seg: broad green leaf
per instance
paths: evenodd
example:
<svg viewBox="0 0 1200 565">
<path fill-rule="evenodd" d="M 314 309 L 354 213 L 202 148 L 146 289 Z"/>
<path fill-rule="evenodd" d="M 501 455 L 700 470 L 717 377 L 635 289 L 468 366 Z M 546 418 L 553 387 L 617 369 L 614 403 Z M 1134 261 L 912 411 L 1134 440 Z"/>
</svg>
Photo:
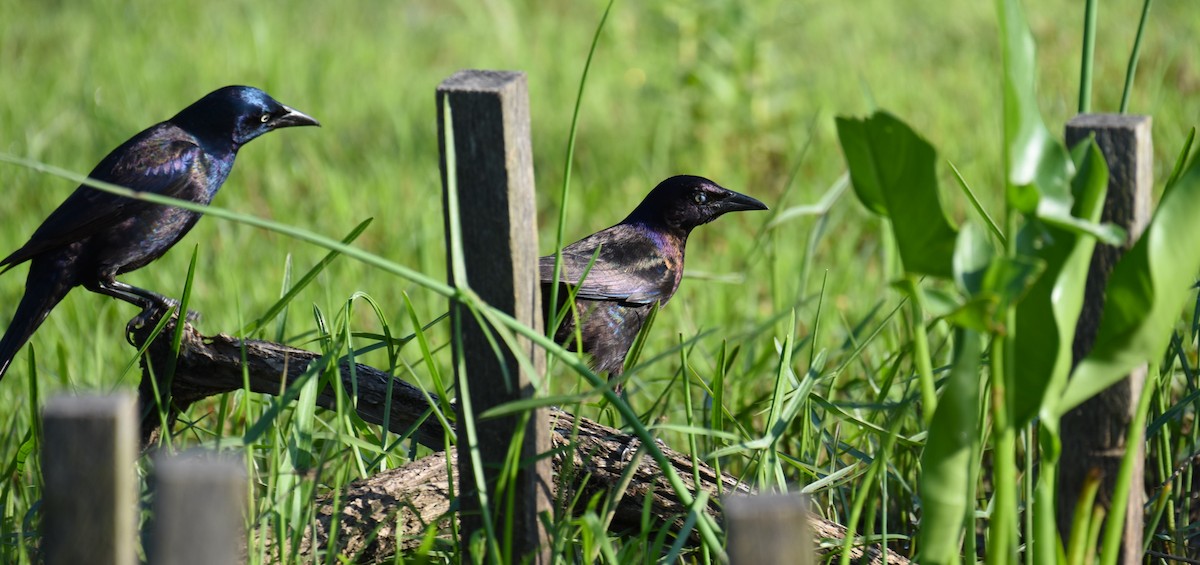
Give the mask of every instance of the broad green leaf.
<svg viewBox="0 0 1200 565">
<path fill-rule="evenodd" d="M 924 295 L 924 299 L 923 303 L 927 312 L 934 318 L 940 318 L 948 315 L 959 307 L 960 300 L 955 294 L 941 289 L 927 288 L 921 288 L 920 290 Z"/>
<path fill-rule="evenodd" d="M 1087 234 L 1108 245 L 1123 245 L 1127 238 L 1127 232 L 1119 226 L 1111 223 L 1086 222 L 1077 218 L 1071 218 L 1047 216 L 1042 216 L 1042 220 L 1051 225 L 1069 231 Z"/>
<path fill-rule="evenodd" d="M 958 325 L 985 333 L 1008 334 L 1008 329 L 1000 315 L 1009 305 L 1018 302 L 1044 270 L 1044 263 L 1036 258 L 1022 257 L 1007 258 L 1002 256 L 993 259 L 982 279 L 981 290 L 956 311 L 947 316 L 947 320 Z"/>
<path fill-rule="evenodd" d="M 984 333 L 1008 333 L 999 315 L 1008 304 L 1017 303 L 1042 272 L 1045 263 L 1034 257 L 1013 257 L 995 256 L 995 251 L 986 232 L 975 224 L 967 223 L 959 233 L 953 261 L 955 281 L 958 287 L 969 299 L 945 318 L 956 325 Z"/>
<path fill-rule="evenodd" d="M 1001 31 L 1004 74 L 1003 86 L 1004 102 L 1005 158 L 1008 179 L 1007 200 L 1013 208 L 1065 230 L 1090 234 L 1109 244 L 1116 245 L 1124 241 L 1126 233 L 1117 226 L 1084 220 L 1072 214 L 1074 208 L 1070 180 L 1074 175 L 1074 166 L 1065 146 L 1045 125 L 1037 105 L 1035 80 L 1036 76 L 1035 46 L 1019 0 L 997 0 Z"/>
<path fill-rule="evenodd" d="M 983 333 L 1001 333 L 1002 328 L 998 327 L 996 323 L 996 313 L 998 309 L 999 299 L 994 293 L 983 293 L 972 298 L 945 316 L 945 320 L 956 326 Z"/>
<path fill-rule="evenodd" d="M 1006 160 L 1009 184 L 1017 189 L 1020 197 L 1010 203 L 1026 212 L 1029 199 L 1026 187 L 1036 185 L 1039 195 L 1037 209 L 1039 216 L 1047 213 L 1059 216 L 1070 216 L 1070 196 L 1067 183 L 1072 171 L 1067 151 L 1046 128 L 1037 105 L 1035 79 L 1037 74 L 1034 42 L 1018 0 L 998 0 L 1001 27 L 1004 76 L 1003 80 Z"/>
<path fill-rule="evenodd" d="M 933 147 L 899 119 L 886 112 L 878 112 L 865 119 L 840 117 L 836 119 L 838 132 L 856 193 L 867 208 L 890 219 L 905 271 L 947 278 L 951 278 L 956 229 L 950 223 L 941 205 L 936 176 L 936 153 Z"/>
<path fill-rule="evenodd" d="M 872 145 L 868 130 L 868 121 L 838 116 L 835 120 L 840 141 L 851 176 L 852 186 L 861 203 L 874 213 L 885 216 L 889 215 L 882 176 L 883 172 L 878 169 L 876 150 Z"/>
<path fill-rule="evenodd" d="M 1095 241 L 1093 237 L 1030 221 L 1020 230 L 1017 243 L 1019 254 L 1037 258 L 1045 263 L 1045 271 L 1017 306 L 1016 325 L 1013 341 L 1014 384 L 1006 389 L 1015 427 L 1023 426 L 1037 414 L 1047 398 L 1056 399 L 1064 384 L 1072 363 L 1072 345 Z M 1090 139 L 1076 146 L 1072 154 L 1078 171 L 1072 183 L 1075 215 L 1088 222 L 1097 222 L 1102 211 L 1108 180 L 1108 169 L 1095 143 Z"/>
<path fill-rule="evenodd" d="M 1077 367 L 1056 408 L 1056 413 L 1061 414 L 1124 377 L 1131 369 L 1162 354 L 1168 342 L 1175 322 L 1179 317 L 1200 266 L 1200 222 L 1195 221 L 1200 215 L 1200 160 L 1194 158 L 1187 170 L 1164 196 L 1143 236 L 1115 266 L 1106 290 L 1106 300 L 1093 350 Z"/>
<path fill-rule="evenodd" d="M 1007 191 L 1006 198 L 1010 207 L 1027 215 L 1036 215 L 1037 209 L 1040 199 L 1037 188 L 1033 184 L 1021 185 L 1014 185 L 1010 184 Z"/>
<path fill-rule="evenodd" d="M 960 329 L 955 332 L 954 363 L 935 414 L 921 459 L 922 472 L 919 478 L 922 514 L 922 521 L 918 536 L 921 563 L 938 564 L 959 562 L 961 542 L 969 506 L 975 502 L 970 499 L 971 462 L 972 446 L 977 436 L 980 387 L 979 365 L 981 354 L 981 338 L 975 331 Z M 972 528 L 966 535 L 975 535 Z"/>
<path fill-rule="evenodd" d="M 1019 255 L 1014 257 L 999 257 L 993 261 L 985 275 L 984 282 L 984 289 L 998 297 L 1000 309 L 1006 309 L 1009 305 L 1017 303 L 1024 297 L 1030 288 L 1043 272 L 1045 268 L 1045 262 L 1039 258 Z"/>
<path fill-rule="evenodd" d="M 898 280 L 888 284 L 891 288 L 901 293 L 912 300 L 920 299 L 924 311 L 928 313 L 931 318 L 945 318 L 953 323 L 955 317 L 962 315 L 963 311 L 967 309 L 980 309 L 979 305 L 972 304 L 976 302 L 997 302 L 993 296 L 978 297 L 964 301 L 962 294 L 943 289 L 923 287 L 909 284 L 907 280 Z M 992 307 L 987 307 L 982 310 L 991 311 Z M 983 326 L 979 326 L 980 331 L 986 331 Z M 913 293 L 920 293 L 919 297 Z"/>
<path fill-rule="evenodd" d="M 991 264 L 995 251 L 985 232 L 975 224 L 969 222 L 964 224 L 958 235 L 952 263 L 954 279 L 958 288 L 968 296 L 974 296 L 982 292 L 985 278 L 988 268 Z"/>
</svg>

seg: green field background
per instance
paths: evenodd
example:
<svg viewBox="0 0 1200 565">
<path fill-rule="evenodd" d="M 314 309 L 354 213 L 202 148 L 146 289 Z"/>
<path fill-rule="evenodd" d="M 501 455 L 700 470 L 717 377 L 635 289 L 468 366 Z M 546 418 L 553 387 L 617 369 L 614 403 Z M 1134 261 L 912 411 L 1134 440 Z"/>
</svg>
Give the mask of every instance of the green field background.
<svg viewBox="0 0 1200 565">
<path fill-rule="evenodd" d="M 833 117 L 889 109 L 938 147 L 945 200 L 957 224 L 972 214 L 944 162 L 953 162 L 994 214 L 1002 200 L 1000 74 L 994 6 L 990 2 L 764 1 L 616 2 L 599 42 L 583 96 L 567 213 L 567 243 L 617 222 L 660 180 L 679 172 L 702 175 L 768 203 L 773 212 L 730 215 L 693 233 L 683 287 L 657 320 L 644 360 L 669 352 L 683 339 L 700 336 L 688 358 L 700 375 L 709 376 L 722 343 L 743 348 L 742 359 L 763 359 L 789 329 L 808 336 L 818 304 L 824 309 L 815 347 L 842 352 L 851 330 L 878 306 L 891 311 L 901 299 L 887 284 L 898 275 L 879 222 L 847 194 L 833 205 L 821 236 L 812 238 L 816 217 L 800 215 L 772 223 L 783 211 L 817 202 L 845 171 Z M 540 252 L 552 253 L 571 115 L 590 42 L 606 5 L 597 1 L 330 1 L 86 2 L 8 0 L 0 4 L 0 152 L 85 173 L 117 144 L 224 84 L 250 84 L 319 119 L 323 127 L 279 131 L 245 146 L 214 205 L 340 238 L 368 216 L 375 221 L 354 245 L 433 276 L 444 277 L 445 265 L 434 90 L 441 80 L 463 68 L 519 70 L 528 74 L 536 177 Z M 287 259 L 302 274 L 327 251 L 273 233 L 208 217 L 164 258 L 123 280 L 170 295 L 181 294 L 193 250 L 199 261 L 191 304 L 205 333 L 232 332 L 263 313 L 280 296 Z M 1165 178 L 1190 128 L 1200 121 L 1200 12 L 1193 0 L 1159 0 L 1151 15 L 1129 111 L 1154 116 L 1155 178 Z M 33 339 L 41 392 L 135 387 L 139 372 L 123 372 L 135 355 L 121 334 L 135 310 L 125 304 L 78 289 L 60 305 Z M 394 335 L 411 332 L 401 293 L 409 292 L 422 322 L 445 312 L 445 298 L 343 257 L 293 302 L 286 325 L 263 334 L 314 349 L 312 307 L 332 316 L 357 292 L 367 293 L 383 308 Z M 1081 1 L 1049 0 L 1025 6 L 1038 46 L 1041 108 L 1053 132 L 1075 113 L 1083 16 Z M 17 165 L 0 163 L 0 255 L 18 248 L 75 185 Z M 1116 112 L 1141 2 L 1101 2 L 1093 110 Z M 27 345 L 0 386 L 0 462 L 10 459 L 31 418 Z M 901 325 L 892 324 L 834 388 L 846 403 L 864 399 L 866 388 L 851 385 L 900 346 Z M 729 402 L 748 406 L 772 386 L 773 366 L 739 370 Z M 5 327 L 24 289 L 24 266 L 0 276 L 0 327 Z M 648 404 L 655 386 L 678 370 L 678 353 L 664 355 L 636 373 Z M 377 333 L 382 323 L 365 307 L 355 308 L 354 329 Z M 581 381 L 559 365 L 554 389 L 576 390 Z M 446 344 L 446 326 L 433 329 L 435 345 Z M 411 345 L 401 355 L 417 365 L 421 354 Z M 788 328 L 793 307 L 800 322 Z M 449 368 L 448 350 L 436 355 Z M 386 362 L 379 352 L 365 362 Z"/>
</svg>

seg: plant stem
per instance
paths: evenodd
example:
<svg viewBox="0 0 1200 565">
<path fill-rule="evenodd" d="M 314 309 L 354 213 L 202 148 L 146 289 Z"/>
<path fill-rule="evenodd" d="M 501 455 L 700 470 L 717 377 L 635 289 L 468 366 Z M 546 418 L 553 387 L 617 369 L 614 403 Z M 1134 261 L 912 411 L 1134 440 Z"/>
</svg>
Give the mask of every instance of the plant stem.
<svg viewBox="0 0 1200 565">
<path fill-rule="evenodd" d="M 1121 102 L 1119 112 L 1123 114 L 1127 112 L 1129 100 L 1131 95 L 1132 87 L 1140 54 L 1141 44 L 1149 13 L 1153 0 L 1144 0 L 1138 28 L 1128 64 Z"/>
<path fill-rule="evenodd" d="M 993 508 L 990 522 L 987 561 L 990 565 L 1007 565 L 1014 562 L 1014 528 L 1016 521 L 1015 435 L 1007 411 L 1006 393 L 1007 383 L 1005 372 L 1006 339 L 998 338 L 993 341 L 991 372 L 992 382 L 993 443 L 994 477 Z"/>
<path fill-rule="evenodd" d="M 563 178 L 560 196 L 560 205 L 555 234 L 555 264 L 552 280 L 557 280 L 561 275 L 562 251 L 570 192 L 570 180 L 578 127 L 579 115 L 588 75 L 597 47 L 600 36 L 615 0 L 610 0 L 594 33 L 586 60 L 580 78 L 569 131 L 566 154 L 564 158 Z M 559 285 L 550 285 L 549 304 L 553 305 L 552 310 L 557 307 L 558 301 Z M 553 335 L 558 325 L 557 318 L 548 324 L 546 331 Z"/>
<path fill-rule="evenodd" d="M 923 317 L 924 301 L 918 288 L 916 278 L 909 274 L 906 281 L 910 292 L 910 302 L 913 320 L 913 353 L 918 375 L 922 398 L 922 413 L 924 422 L 927 428 L 931 424 L 937 405 L 937 399 L 927 334 Z"/>
<path fill-rule="evenodd" d="M 1030 557 L 1029 563 L 1054 563 L 1057 559 L 1058 542 L 1056 507 L 1056 493 L 1058 466 L 1061 448 L 1059 441 L 1058 421 L 1045 419 L 1036 427 L 1039 440 L 1038 461 L 1039 468 L 1032 506 L 1033 522 L 1032 536 L 1027 542 L 1027 553 Z"/>
<path fill-rule="evenodd" d="M 1095 32 L 1097 16 L 1096 0 L 1087 0 L 1085 11 L 1084 33 L 1081 66 L 1081 72 L 1078 113 L 1083 114 L 1091 112 L 1091 85 L 1092 79 L 1095 42 Z"/>
<path fill-rule="evenodd" d="M 842 547 L 839 559 L 839 565 L 851 565 L 851 547 L 855 544 L 857 536 L 856 531 L 866 502 L 870 496 L 876 482 L 876 477 L 882 472 L 886 474 L 887 470 L 887 463 L 900 427 L 904 419 L 897 415 L 893 419 L 888 428 L 888 435 L 884 437 L 881 448 L 875 455 L 863 476 L 861 483 L 866 491 L 860 491 L 853 499 L 849 518 L 846 524 L 846 534 L 842 541 Z"/>
</svg>

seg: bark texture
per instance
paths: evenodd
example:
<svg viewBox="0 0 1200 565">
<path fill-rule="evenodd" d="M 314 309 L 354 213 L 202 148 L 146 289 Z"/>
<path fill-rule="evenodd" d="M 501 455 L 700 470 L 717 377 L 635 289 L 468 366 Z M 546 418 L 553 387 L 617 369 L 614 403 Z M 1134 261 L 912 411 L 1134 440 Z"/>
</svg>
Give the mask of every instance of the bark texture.
<svg viewBox="0 0 1200 565">
<path fill-rule="evenodd" d="M 396 552 L 418 547 L 432 526 L 442 535 L 448 528 L 458 477 L 449 475 L 447 461 L 456 461 L 455 449 L 445 447 L 445 432 L 430 408 L 440 400 L 383 371 L 342 358 L 336 361 L 346 391 L 357 391 L 356 408 L 363 420 L 385 426 L 394 433 L 408 434 L 437 453 L 359 481 L 322 501 L 317 527 L 305 535 L 301 552 L 324 551 L 332 540 L 342 554 L 355 556 L 358 563 L 387 561 Z M 320 354 L 267 341 L 242 340 L 223 334 L 205 336 L 186 324 L 178 355 L 170 353 L 175 321 L 149 343 L 142 361 L 143 377 L 139 392 L 143 448 L 149 448 L 179 413 L 197 400 L 247 387 L 254 392 L 279 396 L 314 363 L 329 363 Z M 639 454 L 637 437 L 555 408 L 550 419 L 557 511 L 565 510 L 561 502 L 617 492 L 620 497 L 614 506 L 611 529 L 619 531 L 640 524 L 647 501 L 652 515 L 661 522 L 677 528 L 683 524 L 687 510 L 675 496 L 657 462 Z M 659 444 L 667 460 L 690 490 L 705 489 L 712 495 L 706 511 L 721 521 L 720 495 L 749 494 L 754 491 L 728 474 L 719 474 L 706 464 L 692 465 L 692 457 Z M 843 526 L 810 513 L 810 528 L 817 539 L 840 540 L 847 534 Z M 855 562 L 885 563 L 879 546 L 855 547 Z M 320 390 L 316 404 L 331 409 L 337 401 L 333 389 Z M 130 336 L 140 348 L 150 338 L 149 325 Z M 638 465 L 627 486 L 620 479 L 630 464 Z M 886 563 L 908 563 L 902 557 L 889 551 Z M 166 419 L 154 407 L 160 404 L 167 406 Z M 390 391 L 393 399 L 388 413 L 385 401 Z"/>
</svg>

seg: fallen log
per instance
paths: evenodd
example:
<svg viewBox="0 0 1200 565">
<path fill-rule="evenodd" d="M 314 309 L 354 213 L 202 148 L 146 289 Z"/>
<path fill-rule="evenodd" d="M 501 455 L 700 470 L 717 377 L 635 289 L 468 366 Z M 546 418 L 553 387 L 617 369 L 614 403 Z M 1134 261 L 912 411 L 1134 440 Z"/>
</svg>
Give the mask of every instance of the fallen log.
<svg viewBox="0 0 1200 565">
<path fill-rule="evenodd" d="M 437 453 L 350 484 L 344 491 L 322 500 L 316 527 L 306 535 L 299 551 L 306 553 L 325 548 L 332 538 L 342 554 L 355 556 L 358 562 L 371 563 L 390 559 L 393 554 L 417 547 L 431 528 L 446 531 L 458 477 L 449 475 L 447 461 L 454 461 L 453 446 L 446 452 L 446 432 L 432 413 L 440 400 L 381 370 L 342 359 L 336 360 L 345 390 L 357 391 L 355 409 L 365 421 L 386 426 L 391 433 L 406 434 Z M 320 354 L 268 341 L 238 339 L 225 334 L 205 336 L 186 323 L 177 356 L 171 348 L 175 319 L 150 342 L 152 323 L 130 335 L 132 343 L 147 350 L 142 359 L 143 376 L 139 389 L 143 449 L 150 447 L 184 409 L 203 398 L 243 389 L 279 397 L 314 364 L 330 362 Z M 616 532 L 640 524 L 646 503 L 656 519 L 679 528 L 688 512 L 676 497 L 653 458 L 636 456 L 637 437 L 555 408 L 550 415 L 557 500 L 574 500 L 577 493 L 586 499 L 594 495 L 617 496 L 610 527 Z M 660 445 L 668 462 L 690 490 L 705 489 L 712 495 L 706 511 L 720 520 L 720 495 L 753 493 L 753 489 L 729 475 L 717 473 L 703 462 L 694 466 L 691 456 Z M 841 540 L 846 534 L 843 526 L 810 513 L 810 526 L 817 539 Z M 879 546 L 856 546 L 853 551 L 854 562 L 885 563 Z M 328 387 L 319 391 L 316 404 L 326 408 L 336 407 L 336 393 Z M 627 485 L 621 479 L 630 464 L 638 465 Z M 908 563 L 901 556 L 889 551 L 886 563 Z M 166 407 L 164 418 L 156 406 Z"/>
</svg>

